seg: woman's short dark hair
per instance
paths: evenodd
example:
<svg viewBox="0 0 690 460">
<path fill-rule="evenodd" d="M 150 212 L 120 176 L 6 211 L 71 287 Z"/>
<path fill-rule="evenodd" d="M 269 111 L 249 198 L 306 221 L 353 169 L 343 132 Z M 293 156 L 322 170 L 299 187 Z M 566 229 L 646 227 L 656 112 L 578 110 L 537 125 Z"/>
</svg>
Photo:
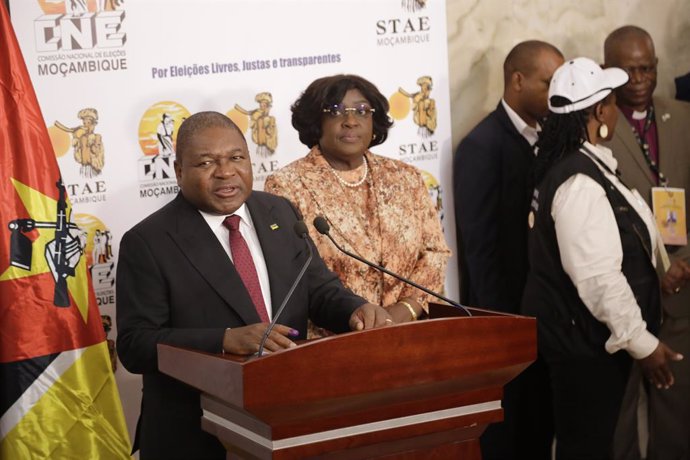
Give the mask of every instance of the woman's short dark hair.
<svg viewBox="0 0 690 460">
<path fill-rule="evenodd" d="M 358 89 L 376 111 L 372 114 L 374 139 L 370 143 L 369 147 L 381 144 L 386 140 L 388 130 L 393 124 L 392 120 L 388 117 L 389 105 L 387 100 L 371 82 L 357 75 L 340 74 L 317 79 L 311 83 L 291 107 L 292 113 L 292 125 L 298 131 L 300 141 L 310 148 L 318 144 L 322 134 L 323 109 L 336 104 L 340 104 L 348 90 Z"/>
</svg>

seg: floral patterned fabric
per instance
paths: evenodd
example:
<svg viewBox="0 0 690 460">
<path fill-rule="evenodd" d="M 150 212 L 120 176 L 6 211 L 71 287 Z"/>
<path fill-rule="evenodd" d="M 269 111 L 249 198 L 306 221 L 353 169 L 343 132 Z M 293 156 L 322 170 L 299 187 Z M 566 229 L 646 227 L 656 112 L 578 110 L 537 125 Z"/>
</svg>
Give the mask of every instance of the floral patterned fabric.
<svg viewBox="0 0 690 460">
<path fill-rule="evenodd" d="M 358 187 L 345 187 L 338 179 L 318 148 L 314 147 L 307 156 L 288 165 L 266 179 L 264 191 L 288 198 L 302 213 L 310 234 L 327 266 L 339 276 L 343 283 L 355 293 L 376 304 L 387 306 L 407 297 L 415 298 L 427 309 L 428 295 L 341 253 L 326 236 L 320 235 L 312 225 L 314 217 L 321 215 L 329 221 L 333 238 L 344 248 L 434 291 L 442 292 L 447 263 L 451 253 L 445 241 L 438 214 L 420 174 L 413 166 L 367 152 L 365 154 L 369 170 L 366 181 Z M 352 183 L 363 174 L 364 168 L 359 167 L 359 176 L 346 175 L 341 171 L 336 172 L 345 180 Z"/>
</svg>

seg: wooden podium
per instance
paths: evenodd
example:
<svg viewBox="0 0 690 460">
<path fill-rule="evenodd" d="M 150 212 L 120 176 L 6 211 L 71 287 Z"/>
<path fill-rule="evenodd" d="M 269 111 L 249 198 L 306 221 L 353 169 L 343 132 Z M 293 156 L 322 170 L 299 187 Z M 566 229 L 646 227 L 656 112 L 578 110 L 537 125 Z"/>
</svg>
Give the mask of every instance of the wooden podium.
<svg viewBox="0 0 690 460">
<path fill-rule="evenodd" d="M 347 334 L 306 342 L 295 348 L 255 358 L 211 354 L 158 344 L 159 367 L 162 372 L 201 390 L 202 428 L 217 437 L 228 450 L 228 458 L 289 459 L 319 458 L 336 459 L 414 459 L 427 458 L 480 459 L 479 437 L 489 423 L 501 421 L 503 417 L 501 405 L 502 387 L 536 359 L 536 324 L 534 319 L 471 309 L 473 316 L 432 319 Z M 430 312 L 433 318 L 440 309 L 443 316 L 457 314 L 457 309 L 435 305 Z"/>
</svg>

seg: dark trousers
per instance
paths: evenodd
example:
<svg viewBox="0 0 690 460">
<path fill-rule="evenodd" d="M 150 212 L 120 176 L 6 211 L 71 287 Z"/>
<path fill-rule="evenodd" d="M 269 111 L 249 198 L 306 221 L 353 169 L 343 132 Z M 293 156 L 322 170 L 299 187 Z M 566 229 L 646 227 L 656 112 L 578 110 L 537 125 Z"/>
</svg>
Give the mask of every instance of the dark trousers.
<svg viewBox="0 0 690 460">
<path fill-rule="evenodd" d="M 626 352 L 620 351 L 613 355 L 584 360 L 550 363 L 550 372 L 553 395 L 554 417 L 556 437 L 556 460 L 610 460 L 613 456 L 613 441 L 621 405 L 629 377 L 632 360 Z"/>
<path fill-rule="evenodd" d="M 525 459 L 538 460 L 551 460 L 551 449 L 554 433 L 552 415 L 551 394 L 548 369 L 542 359 L 538 360 L 505 386 L 503 399 L 504 417 L 503 422 L 490 425 L 481 437 L 480 442 L 483 460 L 521 460 Z"/>
</svg>

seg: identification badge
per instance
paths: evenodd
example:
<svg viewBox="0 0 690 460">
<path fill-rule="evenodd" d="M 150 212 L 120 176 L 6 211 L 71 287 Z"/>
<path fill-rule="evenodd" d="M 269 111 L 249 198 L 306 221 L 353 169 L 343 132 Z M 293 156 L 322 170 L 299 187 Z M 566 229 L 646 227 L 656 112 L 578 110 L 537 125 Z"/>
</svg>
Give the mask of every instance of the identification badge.
<svg viewBox="0 0 690 460">
<path fill-rule="evenodd" d="M 663 241 L 665 245 L 687 245 L 687 239 L 685 199 L 685 190 L 681 188 L 652 187 L 652 207 L 655 219 Z"/>
</svg>

